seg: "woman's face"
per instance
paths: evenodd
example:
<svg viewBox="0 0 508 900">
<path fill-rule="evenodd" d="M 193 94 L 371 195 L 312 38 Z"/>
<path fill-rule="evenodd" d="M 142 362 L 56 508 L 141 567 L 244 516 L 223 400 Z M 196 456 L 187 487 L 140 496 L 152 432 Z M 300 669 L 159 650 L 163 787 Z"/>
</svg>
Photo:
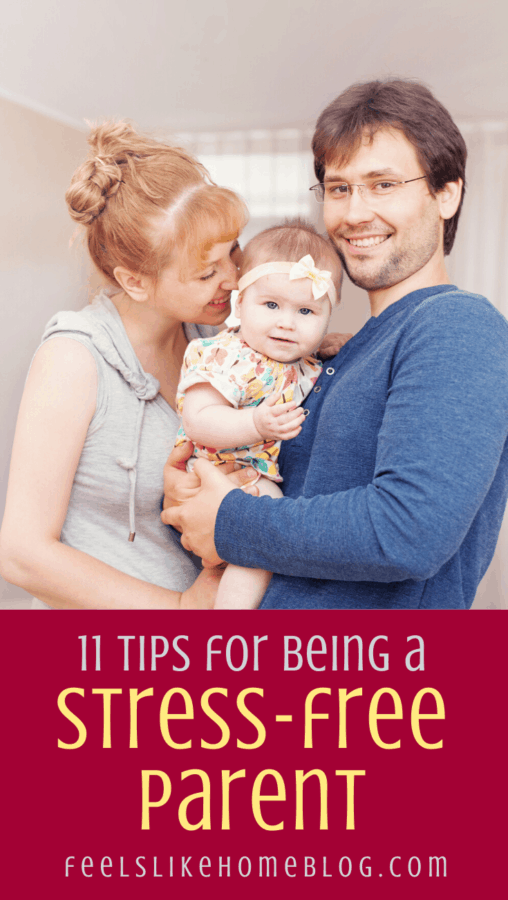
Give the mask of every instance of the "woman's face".
<svg viewBox="0 0 508 900">
<path fill-rule="evenodd" d="M 209 252 L 205 260 L 206 266 L 184 281 L 180 281 L 180 270 L 177 261 L 164 269 L 156 284 L 154 292 L 154 302 L 157 309 L 164 311 L 181 321 L 220 326 L 231 312 L 230 300 L 232 291 L 238 287 L 238 268 L 241 253 L 237 238 L 232 241 L 215 244 Z"/>
</svg>

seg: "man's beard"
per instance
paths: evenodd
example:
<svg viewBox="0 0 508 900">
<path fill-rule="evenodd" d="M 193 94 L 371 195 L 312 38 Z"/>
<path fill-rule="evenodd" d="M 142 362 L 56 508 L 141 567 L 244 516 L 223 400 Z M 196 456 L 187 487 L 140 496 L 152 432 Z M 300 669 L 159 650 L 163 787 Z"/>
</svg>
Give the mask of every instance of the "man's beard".
<svg viewBox="0 0 508 900">
<path fill-rule="evenodd" d="M 334 248 L 351 282 L 360 288 L 369 291 L 387 289 L 400 283 L 422 268 L 432 257 L 439 245 L 440 236 L 439 227 L 437 223 L 435 228 L 424 236 L 422 243 L 417 247 L 411 247 L 394 252 L 382 265 L 379 269 L 373 272 L 358 272 L 354 274 L 351 270 L 341 249 L 334 243 Z"/>
<path fill-rule="evenodd" d="M 342 251 L 336 247 L 336 251 L 341 261 L 343 267 L 351 282 L 358 287 L 368 291 L 389 288 L 403 280 L 400 276 L 403 255 L 395 255 L 388 260 L 381 269 L 371 275 L 367 273 L 354 276 L 349 267 Z"/>
</svg>

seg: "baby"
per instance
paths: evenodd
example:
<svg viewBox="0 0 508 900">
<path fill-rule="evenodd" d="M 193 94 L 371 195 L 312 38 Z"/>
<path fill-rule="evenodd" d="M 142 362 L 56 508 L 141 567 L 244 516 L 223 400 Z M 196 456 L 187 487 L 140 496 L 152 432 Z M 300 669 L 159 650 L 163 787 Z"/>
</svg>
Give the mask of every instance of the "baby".
<svg viewBox="0 0 508 900">
<path fill-rule="evenodd" d="M 310 355 L 319 347 L 328 327 L 332 307 L 336 304 L 342 273 L 339 261 L 329 242 L 301 219 L 262 231 L 246 245 L 243 255 L 236 311 L 241 323 L 240 328 L 231 328 L 211 338 L 192 340 L 186 350 L 177 395 L 177 409 L 183 420 L 175 442 L 177 446 L 190 439 L 194 444 L 193 455 L 187 465 L 191 470 L 196 457 L 203 457 L 219 465 L 232 460 L 237 467 L 250 466 L 257 471 L 259 492 L 277 498 L 284 496 L 276 483 L 282 481 L 277 462 L 282 440 L 291 439 L 299 433 L 306 414 L 300 406 L 320 375 L 322 364 Z M 219 609 L 256 609 L 265 593 L 272 573 L 229 565 L 222 578 L 215 606 Z"/>
</svg>

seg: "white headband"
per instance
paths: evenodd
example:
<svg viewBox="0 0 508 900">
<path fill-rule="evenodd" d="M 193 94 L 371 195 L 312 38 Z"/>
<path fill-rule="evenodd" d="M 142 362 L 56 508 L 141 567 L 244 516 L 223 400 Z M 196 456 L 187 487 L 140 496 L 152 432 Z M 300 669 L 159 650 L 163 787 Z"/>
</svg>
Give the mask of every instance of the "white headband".
<svg viewBox="0 0 508 900">
<path fill-rule="evenodd" d="M 313 296 L 317 301 L 327 293 L 333 308 L 337 302 L 337 294 L 331 278 L 331 272 L 317 269 L 311 255 L 306 255 L 296 263 L 282 261 L 265 263 L 255 267 L 239 279 L 238 288 L 241 292 L 265 275 L 272 274 L 289 274 L 290 280 L 305 278 L 311 279 Z"/>
</svg>

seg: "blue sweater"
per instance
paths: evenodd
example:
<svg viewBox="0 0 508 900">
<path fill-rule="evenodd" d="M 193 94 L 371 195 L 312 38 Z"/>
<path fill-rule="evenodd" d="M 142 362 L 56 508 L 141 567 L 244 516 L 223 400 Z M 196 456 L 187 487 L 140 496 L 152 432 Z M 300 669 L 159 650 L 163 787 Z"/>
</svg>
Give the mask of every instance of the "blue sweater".
<svg viewBox="0 0 508 900">
<path fill-rule="evenodd" d="M 494 552 L 508 493 L 508 323 L 485 298 L 444 285 L 412 292 L 369 321 L 326 366 L 305 407 L 310 411 L 298 438 L 283 443 L 282 464 L 284 499 L 253 498 L 238 490 L 229 493 L 219 508 L 215 532 L 216 547 L 223 559 L 244 566 L 259 567 L 275 572 L 261 609 L 372 608 L 469 608 Z"/>
</svg>

